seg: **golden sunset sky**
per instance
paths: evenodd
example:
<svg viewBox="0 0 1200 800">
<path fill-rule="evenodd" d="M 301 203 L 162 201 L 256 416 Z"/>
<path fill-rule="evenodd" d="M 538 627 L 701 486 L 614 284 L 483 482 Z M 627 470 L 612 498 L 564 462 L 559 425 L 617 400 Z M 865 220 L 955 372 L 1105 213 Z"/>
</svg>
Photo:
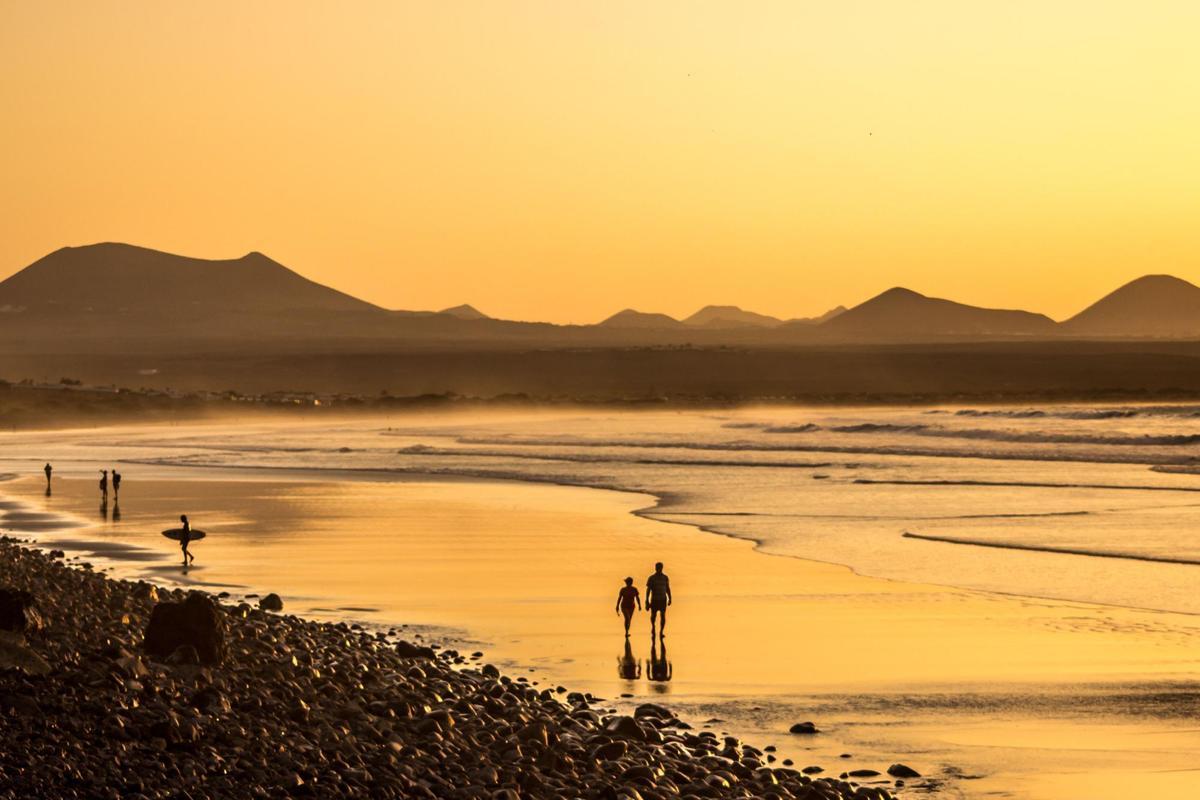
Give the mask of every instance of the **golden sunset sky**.
<svg viewBox="0 0 1200 800">
<path fill-rule="evenodd" d="M 0 279 L 59 246 L 114 240 L 215 259 L 260 250 L 309 277 L 390 308 L 426 309 L 468 302 L 503 318 L 591 322 L 627 306 L 683 316 L 708 303 L 729 303 L 784 317 L 812 315 L 898 285 L 966 302 L 1070 315 L 1125 280 L 1156 271 L 1200 282 L 1200 9 L 1196 2 L 611 2 L 21 2 L 0 2 L 0 214 Z"/>
</svg>

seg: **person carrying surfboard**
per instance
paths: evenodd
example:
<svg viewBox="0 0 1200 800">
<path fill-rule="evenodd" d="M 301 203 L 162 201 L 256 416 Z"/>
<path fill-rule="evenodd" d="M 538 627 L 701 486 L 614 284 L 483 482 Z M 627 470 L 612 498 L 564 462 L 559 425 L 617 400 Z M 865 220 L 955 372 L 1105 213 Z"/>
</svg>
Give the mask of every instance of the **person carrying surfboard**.
<svg viewBox="0 0 1200 800">
<path fill-rule="evenodd" d="M 189 552 L 188 547 L 191 537 L 191 529 L 189 521 L 186 515 L 181 515 L 182 531 L 180 538 L 181 548 L 183 556 L 183 563 L 185 567 L 192 561 L 194 561 L 194 556 Z"/>
</svg>

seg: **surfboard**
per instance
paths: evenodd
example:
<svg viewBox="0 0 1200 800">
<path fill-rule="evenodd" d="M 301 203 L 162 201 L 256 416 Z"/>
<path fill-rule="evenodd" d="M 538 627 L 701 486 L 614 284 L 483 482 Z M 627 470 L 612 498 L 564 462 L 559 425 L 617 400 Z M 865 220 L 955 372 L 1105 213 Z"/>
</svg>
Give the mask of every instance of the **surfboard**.
<svg viewBox="0 0 1200 800">
<path fill-rule="evenodd" d="M 162 535 L 170 539 L 177 541 L 182 541 L 183 533 L 183 528 L 176 528 L 162 531 Z M 190 541 L 196 541 L 205 538 L 207 534 L 202 530 L 190 529 Z"/>
</svg>

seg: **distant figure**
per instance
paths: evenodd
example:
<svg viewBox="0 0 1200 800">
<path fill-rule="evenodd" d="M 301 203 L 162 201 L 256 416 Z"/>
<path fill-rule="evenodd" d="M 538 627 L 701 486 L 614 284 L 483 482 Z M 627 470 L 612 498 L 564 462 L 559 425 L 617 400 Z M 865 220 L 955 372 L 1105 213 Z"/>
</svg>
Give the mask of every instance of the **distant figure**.
<svg viewBox="0 0 1200 800">
<path fill-rule="evenodd" d="M 114 468 L 112 472 L 112 483 L 114 494 L 114 498 L 119 501 L 119 494 L 121 479 L 120 473 Z"/>
<path fill-rule="evenodd" d="M 642 673 L 642 667 L 640 662 L 634 657 L 630 641 L 627 635 L 623 655 L 618 658 L 618 673 L 621 678 L 627 680 L 636 680 L 640 678 Z"/>
<path fill-rule="evenodd" d="M 45 473 L 47 489 L 50 488 L 53 469 L 50 463 L 48 461 L 44 467 L 44 473 Z"/>
<path fill-rule="evenodd" d="M 183 564 L 185 567 L 192 561 L 194 561 L 194 556 L 188 551 L 188 546 L 191 539 L 190 534 L 191 529 L 190 524 L 186 515 L 181 515 L 180 519 L 182 524 L 182 535 L 180 539 L 183 556 Z"/>
<path fill-rule="evenodd" d="M 652 682 L 670 682 L 673 676 L 673 670 L 672 665 L 667 656 L 665 641 L 657 642 L 652 639 L 650 658 L 647 671 L 647 679 Z"/>
<path fill-rule="evenodd" d="M 647 602 L 647 607 L 651 615 L 651 637 L 655 632 L 656 614 L 659 621 L 659 636 L 665 635 L 666 608 L 672 604 L 672 598 L 669 579 L 663 571 L 663 563 L 658 561 L 655 565 L 655 572 L 648 578 L 646 586 Z"/>
<path fill-rule="evenodd" d="M 101 470 L 102 476 L 99 482 L 99 487 L 101 494 L 103 503 L 107 504 L 108 494 L 108 470 Z"/>
<path fill-rule="evenodd" d="M 639 592 L 633 585 L 633 577 L 624 578 L 625 585 L 619 590 L 616 606 L 616 611 L 624 615 L 625 637 L 629 637 L 631 620 L 636 606 L 637 610 L 641 610 L 641 604 Z"/>
</svg>

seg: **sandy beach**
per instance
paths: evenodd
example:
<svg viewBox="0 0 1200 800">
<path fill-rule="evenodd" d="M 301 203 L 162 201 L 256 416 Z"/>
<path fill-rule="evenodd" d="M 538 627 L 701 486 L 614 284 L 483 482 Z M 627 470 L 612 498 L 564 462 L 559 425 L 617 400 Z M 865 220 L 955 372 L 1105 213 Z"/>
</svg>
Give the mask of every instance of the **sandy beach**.
<svg viewBox="0 0 1200 800">
<path fill-rule="evenodd" d="M 113 503 L 101 514 L 93 479 L 63 475 L 48 499 L 38 478 L 23 478 L 0 485 L 3 494 L 79 527 L 29 532 L 44 542 L 121 575 L 242 595 L 279 592 L 289 613 L 378 624 L 408 623 L 415 635 L 481 648 L 493 662 L 539 681 L 588 691 L 629 707 L 649 699 L 665 703 L 696 725 L 777 746 L 779 757 L 806 764 L 882 770 L 898 758 L 916 767 L 944 796 L 1050 798 L 1126 796 L 1129 781 L 1167 797 L 1193 779 L 1200 738 L 1190 726 L 1200 622 L 1189 616 L 997 595 L 859 576 L 844 567 L 758 553 L 751 543 L 635 515 L 656 502 L 647 495 L 527 483 L 453 479 L 381 479 L 368 476 L 137 467 L 128 468 L 118 520 Z M 628 652 L 612 605 L 622 578 L 631 574 L 640 587 L 655 560 L 665 561 L 676 592 L 664 646 L 651 649 L 645 615 L 637 616 Z M 197 567 L 183 573 L 172 545 L 158 534 L 182 510 L 210 536 L 196 545 Z M 788 735 L 790 724 L 810 719 L 823 731 L 813 738 Z"/>
</svg>

